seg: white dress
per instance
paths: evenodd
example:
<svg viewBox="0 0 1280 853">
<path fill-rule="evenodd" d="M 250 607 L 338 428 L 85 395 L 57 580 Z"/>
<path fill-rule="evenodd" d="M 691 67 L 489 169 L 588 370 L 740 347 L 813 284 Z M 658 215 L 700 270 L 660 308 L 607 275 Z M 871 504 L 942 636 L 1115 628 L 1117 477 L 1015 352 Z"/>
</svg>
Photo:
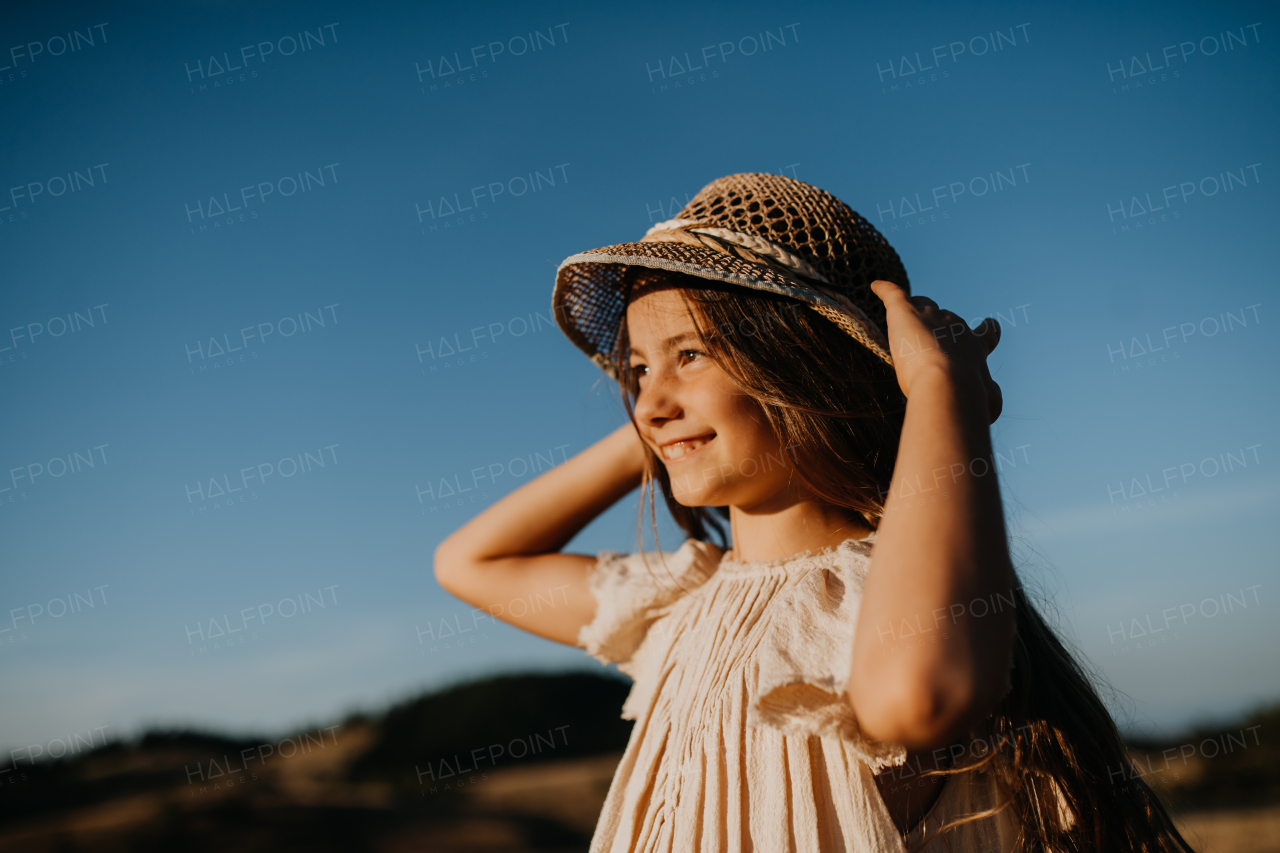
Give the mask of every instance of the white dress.
<svg viewBox="0 0 1280 853">
<path fill-rule="evenodd" d="M 994 776 L 976 771 L 950 777 L 924 820 L 904 838 L 900 836 L 877 789 L 873 773 L 905 763 L 905 749 L 864 738 L 845 693 L 859 604 L 869 562 L 870 540 L 847 540 L 835 549 L 766 562 L 725 561 L 717 546 L 689 539 L 675 552 L 624 555 L 603 550 L 590 578 L 598 613 L 580 632 L 579 645 L 603 663 L 613 662 L 635 681 L 621 713 L 636 724 L 612 782 L 591 843 L 590 853 L 655 853 L 883 851 L 903 852 L 1013 851 L 1018 828 L 1010 808 L 939 834 L 940 825 L 999 804 Z"/>
</svg>

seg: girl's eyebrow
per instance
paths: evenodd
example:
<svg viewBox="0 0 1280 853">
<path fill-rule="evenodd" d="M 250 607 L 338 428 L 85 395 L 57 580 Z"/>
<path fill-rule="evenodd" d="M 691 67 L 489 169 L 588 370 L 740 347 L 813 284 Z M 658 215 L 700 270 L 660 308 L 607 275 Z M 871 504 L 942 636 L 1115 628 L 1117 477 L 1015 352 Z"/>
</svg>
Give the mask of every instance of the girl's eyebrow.
<svg viewBox="0 0 1280 853">
<path fill-rule="evenodd" d="M 672 349 L 677 345 L 689 339 L 699 339 L 695 332 L 685 332 L 672 337 L 663 342 L 664 348 L 668 350 Z M 629 355 L 639 355 L 644 356 L 635 347 L 631 347 L 629 351 Z"/>
</svg>

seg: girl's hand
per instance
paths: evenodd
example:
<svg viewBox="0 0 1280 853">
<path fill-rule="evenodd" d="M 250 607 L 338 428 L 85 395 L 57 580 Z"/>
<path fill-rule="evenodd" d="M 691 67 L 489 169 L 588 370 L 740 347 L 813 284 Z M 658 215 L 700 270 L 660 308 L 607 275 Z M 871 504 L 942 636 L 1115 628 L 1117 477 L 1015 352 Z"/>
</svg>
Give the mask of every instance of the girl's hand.
<svg viewBox="0 0 1280 853">
<path fill-rule="evenodd" d="M 925 375 L 936 375 L 939 370 L 954 380 L 977 379 L 976 387 L 985 393 L 989 422 L 995 422 L 1002 410 L 1002 395 L 1000 387 L 991 377 L 985 358 L 998 344 L 1002 330 L 996 320 L 988 318 L 975 330 L 953 312 L 942 309 L 931 299 L 921 296 L 909 297 L 901 287 L 888 281 L 876 280 L 870 287 L 886 306 L 890 351 L 901 390 L 910 399 L 913 384 Z"/>
</svg>

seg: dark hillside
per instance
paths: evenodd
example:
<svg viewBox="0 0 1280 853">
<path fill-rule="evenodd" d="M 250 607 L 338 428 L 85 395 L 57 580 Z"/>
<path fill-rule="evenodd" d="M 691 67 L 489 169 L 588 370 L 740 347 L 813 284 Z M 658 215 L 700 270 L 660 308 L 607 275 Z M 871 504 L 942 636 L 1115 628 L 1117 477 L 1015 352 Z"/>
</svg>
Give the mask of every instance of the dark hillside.
<svg viewBox="0 0 1280 853">
<path fill-rule="evenodd" d="M 438 693 L 429 694 L 390 709 L 378 722 L 379 736 L 373 745 L 351 766 L 351 781 L 380 780 L 418 784 L 417 773 L 443 761 L 456 772 L 460 766 L 490 769 L 515 762 L 526 764 L 545 759 L 576 757 L 620 750 L 625 747 L 633 723 L 620 719 L 619 712 L 630 688 L 629 682 L 586 674 L 568 674 L 559 676 L 515 675 L 466 684 Z"/>
</svg>

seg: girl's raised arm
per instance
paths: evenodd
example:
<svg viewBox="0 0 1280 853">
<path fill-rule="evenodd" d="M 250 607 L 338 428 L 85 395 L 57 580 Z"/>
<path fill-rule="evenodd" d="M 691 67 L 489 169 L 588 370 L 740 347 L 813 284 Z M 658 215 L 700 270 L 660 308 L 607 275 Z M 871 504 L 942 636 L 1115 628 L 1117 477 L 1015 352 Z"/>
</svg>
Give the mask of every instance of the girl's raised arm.
<svg viewBox="0 0 1280 853">
<path fill-rule="evenodd" d="M 628 423 L 605 438 L 498 501 L 441 542 L 434 554 L 435 575 L 442 587 L 459 598 L 533 634 L 575 646 L 580 628 L 593 619 L 597 605 L 587 583 L 588 573 L 596 561 L 595 556 L 559 552 L 588 523 L 641 483 L 645 449 L 632 424 Z M 511 605 L 518 599 L 537 604 L 523 608 L 523 616 L 514 616 Z"/>
<path fill-rule="evenodd" d="M 930 749 L 954 741 L 991 713 L 1005 689 L 1014 630 L 1013 591 L 1016 580 L 1009 554 L 989 428 L 1001 410 L 1000 391 L 987 370 L 986 357 L 999 340 L 999 325 L 989 319 L 975 332 L 956 316 L 923 297 L 910 298 L 899 286 L 880 280 L 871 286 L 886 305 L 889 342 L 899 383 L 908 401 L 894 474 L 873 551 L 855 638 L 848 693 L 861 726 L 871 737 L 915 749 Z"/>
</svg>

